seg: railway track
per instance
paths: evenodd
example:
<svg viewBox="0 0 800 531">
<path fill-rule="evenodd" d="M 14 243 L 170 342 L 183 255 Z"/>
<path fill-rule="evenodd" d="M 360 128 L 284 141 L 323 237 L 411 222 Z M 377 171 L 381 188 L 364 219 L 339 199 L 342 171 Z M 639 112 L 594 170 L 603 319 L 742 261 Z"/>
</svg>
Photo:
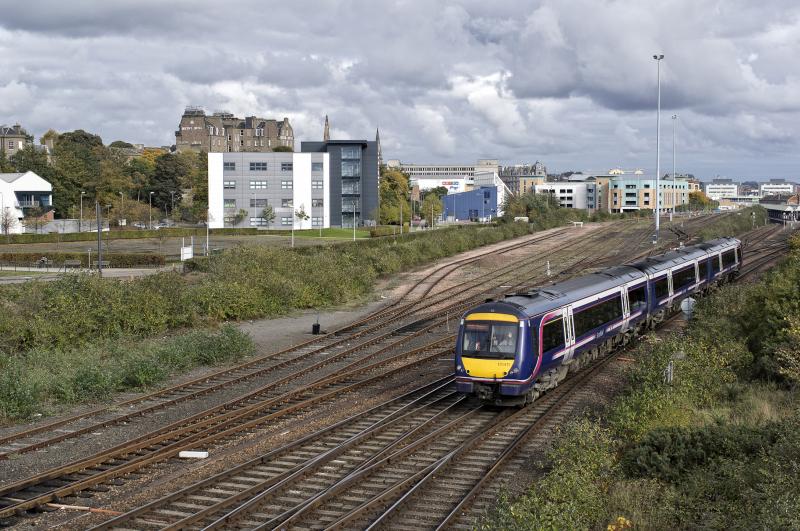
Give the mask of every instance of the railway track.
<svg viewBox="0 0 800 531">
<path fill-rule="evenodd" d="M 411 311 L 418 305 L 419 297 L 424 297 L 439 282 L 459 268 L 499 251 L 506 252 L 561 236 L 564 232 L 560 230 L 550 234 L 539 237 L 443 265 L 412 286 L 398 300 L 366 317 L 338 329 L 325 336 L 313 339 L 268 355 L 258 357 L 200 378 L 125 401 L 98 408 L 91 411 L 39 425 L 26 430 L 0 437 L 0 460 L 12 455 L 35 450 L 102 428 L 130 420 L 134 417 L 202 396 L 224 387 L 255 378 L 297 361 L 325 352 L 387 325 L 394 319 Z M 57 431 L 57 435 L 41 438 L 40 434 Z M 415 300 L 406 303 L 406 298 L 415 295 Z M 130 411 L 136 405 L 142 407 Z"/>
<path fill-rule="evenodd" d="M 335 375 L 322 377 L 305 386 L 276 395 L 259 396 L 256 391 L 234 409 L 219 409 L 210 414 L 201 414 L 163 429 L 96 455 L 67 467 L 62 467 L 0 488 L 0 518 L 10 518 L 23 512 L 114 480 L 170 458 L 180 451 L 201 445 L 207 448 L 262 425 L 267 421 L 311 406 L 339 395 L 384 379 L 415 366 L 423 364 L 448 353 L 448 349 L 441 349 L 442 343 L 435 341 L 407 352 L 392 354 L 393 350 L 405 343 L 402 338 L 390 342 L 391 337 L 408 332 L 413 335 L 421 330 L 427 332 L 442 324 L 440 317 L 415 330 L 397 331 L 373 342 L 385 357 L 365 367 L 366 358 L 354 359 Z M 593 244 L 599 249 L 608 251 L 609 243 L 607 239 Z M 421 289 L 425 296 L 433 291 L 435 284 Z M 541 272 L 541 256 L 539 262 L 529 261 Z M 580 264 L 579 260 L 564 268 L 568 270 Z M 446 299 L 453 296 L 444 289 L 442 297 Z M 447 336 L 440 341 L 448 342 L 452 339 Z M 521 264 L 515 263 L 517 274 Z M 500 282 L 505 277 L 495 276 Z M 370 376 L 370 370 L 379 372 Z M 415 309 L 412 304 L 406 311 Z M 442 278 L 450 273 L 442 272 Z"/>
<path fill-rule="evenodd" d="M 243 527 L 257 529 L 292 528 L 364 528 L 383 523 L 393 529 L 431 527 L 431 518 L 445 519 L 452 504 L 441 503 L 442 494 L 479 488 L 482 477 L 505 461 L 515 448 L 546 427 L 563 420 L 571 405 L 565 398 L 586 385 L 593 375 L 615 359 L 611 356 L 578 373 L 530 407 L 519 410 L 500 410 L 472 403 L 455 394 L 449 377 L 337 424 L 240 466 L 207 479 L 102 524 L 94 529 L 166 529 Z M 423 504 L 419 510 L 398 510 L 421 500 Z"/>
<path fill-rule="evenodd" d="M 532 275 L 538 268 L 543 270 L 544 260 L 556 255 L 559 251 L 551 251 L 534 258 L 517 262 L 439 292 L 424 300 L 418 299 L 377 312 L 377 321 L 368 317 L 325 336 L 188 382 L 117 404 L 46 424 L 0 438 L 0 460 L 11 455 L 33 451 L 90 433 L 204 396 L 216 391 L 259 378 L 270 377 L 271 381 L 267 386 L 271 389 L 296 379 L 301 374 L 347 360 L 368 348 L 420 325 L 431 317 L 420 311 L 423 302 L 439 314 L 456 316 L 486 293 L 486 289 L 469 289 L 475 285 L 484 286 L 489 283 L 490 290 L 507 281 L 509 276 Z M 447 264 L 424 278 L 412 287 L 409 292 L 435 277 L 440 281 L 455 270 L 454 264 Z M 541 238 L 501 248 L 504 253 L 560 236 L 561 231 Z M 457 261 L 457 266 L 462 267 L 485 257 L 481 255 Z M 429 295 L 432 286 L 422 290 L 421 296 Z M 398 323 L 391 330 L 380 332 L 393 323 Z M 360 338 L 365 339 L 354 346 L 353 341 Z M 405 315 L 412 315 L 412 319 L 402 320 Z M 414 339 L 405 333 L 405 341 Z M 442 319 L 434 319 L 432 323 L 437 323 Z M 45 438 L 39 434 L 49 433 Z"/>
<path fill-rule="evenodd" d="M 291 397 L 301 396 L 312 389 L 309 385 L 296 390 L 273 397 L 264 397 L 255 392 L 238 401 L 236 409 L 217 407 L 212 413 L 208 411 L 139 438 L 66 467 L 61 467 L 19 482 L 4 486 L 0 491 L 0 518 L 8 518 L 23 511 L 28 510 L 97 485 L 175 455 L 179 451 L 201 443 L 207 445 L 226 437 L 263 423 L 264 419 L 295 411 L 297 407 L 280 406 Z M 364 360 L 359 358 L 348 367 L 351 372 L 339 372 L 339 378 L 350 375 L 354 372 L 365 373 Z M 307 406 L 337 394 L 333 392 L 323 394 L 314 399 L 299 400 L 300 404 Z M 407 360 L 409 353 L 405 352 L 372 365 L 392 363 L 400 356 Z M 218 427 L 234 420 L 244 423 L 221 431 Z M 333 382 L 331 377 L 316 381 L 316 387 L 323 387 Z M 281 407 L 281 411 L 274 411 L 265 417 L 264 412 L 275 405 Z M 247 415 L 258 415 L 261 422 L 248 421 Z M 440 352 L 430 357 L 442 356 Z"/>
</svg>

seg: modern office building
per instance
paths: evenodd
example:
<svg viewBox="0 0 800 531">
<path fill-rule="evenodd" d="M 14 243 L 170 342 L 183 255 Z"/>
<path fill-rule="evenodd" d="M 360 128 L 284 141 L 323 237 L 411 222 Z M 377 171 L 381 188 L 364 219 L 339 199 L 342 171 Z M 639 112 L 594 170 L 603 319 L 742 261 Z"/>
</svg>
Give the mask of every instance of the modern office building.
<svg viewBox="0 0 800 531">
<path fill-rule="evenodd" d="M 469 191 L 442 196 L 443 212 L 442 216 L 444 220 L 449 222 L 466 221 L 490 221 L 498 216 L 498 188 L 494 186 L 485 186 Z"/>
<path fill-rule="evenodd" d="M 457 193 L 468 190 L 475 186 L 474 180 L 476 173 L 498 173 L 500 162 L 496 159 L 479 159 L 475 165 L 459 164 L 413 164 L 403 163 L 396 159 L 387 161 L 387 167 L 399 169 L 408 175 L 411 187 L 417 186 L 421 190 L 428 190 L 442 186 L 448 188 L 449 193 Z"/>
<path fill-rule="evenodd" d="M 788 182 L 784 179 L 770 179 L 769 182 L 760 184 L 759 189 L 760 196 L 764 197 L 772 195 L 790 195 L 795 193 L 795 184 Z"/>
<path fill-rule="evenodd" d="M 38 217 L 43 217 L 47 219 L 52 219 L 52 185 L 32 171 L 22 173 L 0 173 L 0 229 L 3 233 L 16 234 L 24 232 L 23 219 L 33 213 Z"/>
<path fill-rule="evenodd" d="M 616 213 L 647 209 L 653 210 L 656 206 L 655 189 L 656 180 L 651 176 L 624 174 L 613 176 L 601 187 L 605 189 L 607 197 L 604 202 L 609 212 Z M 660 195 L 660 207 L 662 212 L 684 204 L 688 204 L 689 186 L 687 180 L 679 177 L 674 181 L 662 179 L 659 181 Z"/>
<path fill-rule="evenodd" d="M 586 181 L 582 182 L 551 182 L 540 184 L 535 186 L 535 194 L 549 193 L 557 200 L 562 207 L 569 208 L 583 209 L 593 211 L 597 208 L 597 187 L 594 181 Z"/>
<path fill-rule="evenodd" d="M 325 189 L 330 207 L 330 226 L 352 227 L 355 219 L 356 225 L 374 225 L 378 217 L 378 191 L 379 169 L 378 162 L 379 142 L 362 140 L 329 140 L 327 141 L 305 141 L 301 143 L 301 152 L 305 154 L 326 154 L 329 158 L 329 167 L 330 187 Z"/>
<path fill-rule="evenodd" d="M 714 178 L 711 183 L 705 183 L 705 194 L 712 200 L 717 201 L 721 199 L 737 197 L 739 196 L 739 185 L 731 179 L 721 178 Z"/>
<path fill-rule="evenodd" d="M 175 133 L 177 151 L 214 152 L 271 152 L 278 146 L 294 148 L 293 130 L 287 117 L 280 121 L 273 119 L 265 119 L 252 116 L 242 119 L 225 112 L 216 112 L 209 116 L 200 107 L 187 107 L 182 115 L 178 129 Z"/>
<path fill-rule="evenodd" d="M 208 154 L 209 228 L 238 227 L 260 227 L 278 229 L 306 229 L 331 226 L 332 207 L 329 195 L 331 190 L 329 154 L 325 153 L 212 153 Z M 272 207 L 274 219 L 270 222 L 263 217 L 263 211 L 268 206 Z"/>
</svg>

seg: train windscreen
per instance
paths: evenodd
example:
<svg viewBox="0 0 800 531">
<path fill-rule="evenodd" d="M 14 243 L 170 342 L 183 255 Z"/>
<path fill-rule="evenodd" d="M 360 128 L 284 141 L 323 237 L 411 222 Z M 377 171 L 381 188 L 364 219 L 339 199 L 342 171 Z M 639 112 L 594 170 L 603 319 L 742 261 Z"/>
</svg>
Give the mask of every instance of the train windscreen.
<svg viewBox="0 0 800 531">
<path fill-rule="evenodd" d="M 465 326 L 462 348 L 462 356 L 477 358 L 500 359 L 514 359 L 517 345 L 519 325 L 515 323 L 483 322 L 468 322 Z"/>
</svg>

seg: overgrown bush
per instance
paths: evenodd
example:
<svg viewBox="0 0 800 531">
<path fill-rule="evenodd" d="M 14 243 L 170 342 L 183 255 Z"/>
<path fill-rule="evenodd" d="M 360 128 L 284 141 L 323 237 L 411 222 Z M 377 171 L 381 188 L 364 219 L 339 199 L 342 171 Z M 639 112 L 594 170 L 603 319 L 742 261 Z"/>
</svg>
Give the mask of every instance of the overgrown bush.
<svg viewBox="0 0 800 531">
<path fill-rule="evenodd" d="M 197 330 L 162 339 L 156 339 L 139 342 L 133 340 L 119 341 L 98 341 L 77 349 L 66 346 L 51 349 L 39 348 L 18 356 L 0 355 L 0 419 L 25 419 L 34 414 L 48 412 L 55 404 L 105 399 L 113 392 L 143 388 L 159 383 L 171 374 L 202 365 L 215 365 L 240 359 L 255 352 L 251 338 L 231 325 L 225 325 L 219 331 Z"/>
</svg>

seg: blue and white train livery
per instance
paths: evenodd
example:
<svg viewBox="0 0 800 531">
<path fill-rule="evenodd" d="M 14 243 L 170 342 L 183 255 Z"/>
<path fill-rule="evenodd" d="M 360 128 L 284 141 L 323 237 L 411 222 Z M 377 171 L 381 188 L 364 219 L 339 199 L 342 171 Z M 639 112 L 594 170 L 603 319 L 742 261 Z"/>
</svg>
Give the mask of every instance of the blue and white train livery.
<svg viewBox="0 0 800 531">
<path fill-rule="evenodd" d="M 557 385 L 568 373 L 605 354 L 647 329 L 654 328 L 687 297 L 703 292 L 734 277 L 742 263 L 741 242 L 734 238 L 724 238 L 683 248 L 626 265 L 613 267 L 496 301 L 487 302 L 467 312 L 462 318 L 456 344 L 455 371 L 458 391 L 473 394 L 486 402 L 504 405 L 530 403 L 543 392 Z"/>
</svg>

